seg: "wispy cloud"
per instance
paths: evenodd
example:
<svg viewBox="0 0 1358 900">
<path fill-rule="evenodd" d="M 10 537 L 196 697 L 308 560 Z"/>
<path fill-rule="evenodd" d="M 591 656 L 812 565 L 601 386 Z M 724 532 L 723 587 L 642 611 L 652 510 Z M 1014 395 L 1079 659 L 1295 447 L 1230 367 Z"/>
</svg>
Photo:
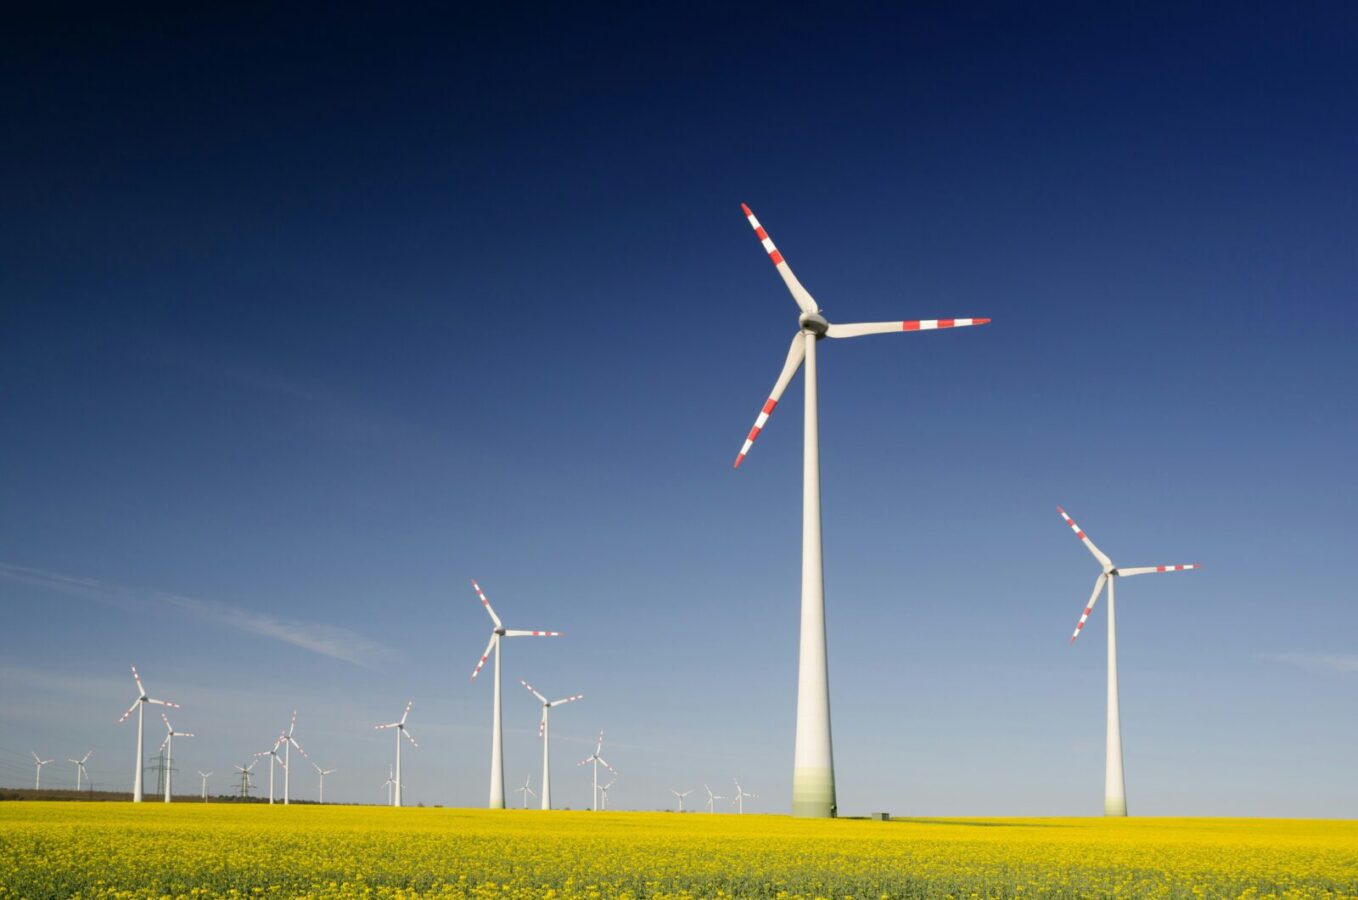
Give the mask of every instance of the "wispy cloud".
<svg viewBox="0 0 1358 900">
<path fill-rule="evenodd" d="M 62 574 L 0 562 L 0 578 L 74 594 L 106 603 L 127 611 L 143 612 L 152 607 L 172 607 L 202 621 L 289 644 L 311 652 L 348 662 L 375 670 L 396 657 L 393 649 L 348 629 L 323 623 L 281 618 L 268 614 L 210 601 L 158 591 L 142 591 L 87 578 Z"/>
<path fill-rule="evenodd" d="M 1270 653 L 1260 655 L 1264 660 L 1295 666 L 1310 671 L 1331 673 L 1335 672 L 1350 673 L 1358 673 L 1358 655 L 1343 655 L 1302 652 L 1298 653 Z"/>
</svg>

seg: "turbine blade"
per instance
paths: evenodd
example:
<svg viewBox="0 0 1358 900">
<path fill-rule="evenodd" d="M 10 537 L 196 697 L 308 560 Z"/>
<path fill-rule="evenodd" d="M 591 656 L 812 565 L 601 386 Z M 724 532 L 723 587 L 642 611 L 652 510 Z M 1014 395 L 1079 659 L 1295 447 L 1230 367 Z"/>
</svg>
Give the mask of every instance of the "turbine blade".
<svg viewBox="0 0 1358 900">
<path fill-rule="evenodd" d="M 586 765 L 590 763 L 594 760 L 593 756 L 583 759 L 576 765 L 581 766 Z"/>
<path fill-rule="evenodd" d="M 558 637 L 563 636 L 563 632 L 551 631 L 527 630 L 506 630 L 505 637 L 531 636 L 552 637 Z"/>
<path fill-rule="evenodd" d="M 583 699 L 584 695 L 581 694 L 568 697 L 560 700 L 552 701 L 547 705 L 553 707 Z"/>
<path fill-rule="evenodd" d="M 526 688 L 545 705 L 549 703 L 545 696 L 536 691 L 532 686 L 525 681 L 521 679 L 521 684 Z"/>
<path fill-rule="evenodd" d="M 1172 565 L 1148 567 L 1141 567 L 1125 569 L 1118 569 L 1118 576 L 1129 576 L 1156 573 L 1183 571 L 1198 569 L 1202 567 L 1200 564 L 1181 564 L 1179 565 Z"/>
<path fill-rule="evenodd" d="M 146 696 L 146 692 L 142 683 L 135 665 L 131 666 L 131 670 L 138 688 L 140 698 Z"/>
<path fill-rule="evenodd" d="M 801 284 L 749 207 L 742 202 L 741 207 L 755 232 L 800 309 L 807 313 L 819 313 L 819 308 L 810 294 Z"/>
<path fill-rule="evenodd" d="M 127 720 L 130 716 L 137 708 L 141 701 L 139 698 L 128 709 L 118 721 L 119 724 Z"/>
<path fill-rule="evenodd" d="M 1100 574 L 1095 583 L 1094 589 L 1084 610 L 1070 639 L 1070 643 L 1074 643 L 1089 617 L 1107 581 L 1109 576 L 1105 574 Z"/>
<path fill-rule="evenodd" d="M 488 658 L 494 647 L 498 634 L 493 631 L 485 650 L 482 655 L 471 676 L 471 680 L 475 680 Z"/>
<path fill-rule="evenodd" d="M 400 732 L 414 747 L 418 747 L 417 743 L 413 737 L 407 729 L 402 728 Z"/>
<path fill-rule="evenodd" d="M 597 741 L 596 745 L 596 749 L 594 755 L 598 755 L 601 753 L 603 740 L 603 730 L 600 730 Z"/>
<path fill-rule="evenodd" d="M 805 358 L 805 334 L 799 331 L 793 338 L 782 370 L 769 397 L 763 406 L 734 463 L 733 468 L 738 468 L 752 447 L 753 443 L 759 436 L 769 417 L 777 405 L 783 393 Z"/>
<path fill-rule="evenodd" d="M 413 700 L 408 701 L 407 705 L 400 720 L 400 724 L 404 724 L 406 721 L 410 711 L 413 705 Z"/>
<path fill-rule="evenodd" d="M 152 704 L 164 706 L 170 708 L 181 708 L 179 704 L 169 701 L 161 700 L 147 697 L 146 703 L 147 702 Z"/>
<path fill-rule="evenodd" d="M 918 320 L 830 325 L 826 333 L 829 338 L 847 338 L 875 334 L 932 330 L 988 324 L 991 320 L 987 318 L 959 318 L 952 319 Z"/>
<path fill-rule="evenodd" d="M 547 706 L 544 705 L 540 721 L 538 736 L 540 740 L 543 738 L 547 719 Z"/>
<path fill-rule="evenodd" d="M 473 587 L 484 607 L 493 621 L 497 629 L 503 627 L 502 622 L 494 611 L 485 595 L 477 582 L 473 578 L 472 583 Z"/>
<path fill-rule="evenodd" d="M 293 709 L 291 718 L 287 734 L 290 738 L 295 729 L 297 714 L 297 710 Z"/>
<path fill-rule="evenodd" d="M 1095 558 L 1106 568 L 1113 568 L 1111 560 L 1100 550 L 1094 544 L 1072 518 L 1066 513 L 1064 509 L 1058 506 L 1058 511 L 1062 517 Z"/>
<path fill-rule="evenodd" d="M 392 722 L 394 723 L 381 724 L 373 726 L 376 729 L 386 729 L 396 727 L 401 723 L 398 722 Z"/>
</svg>

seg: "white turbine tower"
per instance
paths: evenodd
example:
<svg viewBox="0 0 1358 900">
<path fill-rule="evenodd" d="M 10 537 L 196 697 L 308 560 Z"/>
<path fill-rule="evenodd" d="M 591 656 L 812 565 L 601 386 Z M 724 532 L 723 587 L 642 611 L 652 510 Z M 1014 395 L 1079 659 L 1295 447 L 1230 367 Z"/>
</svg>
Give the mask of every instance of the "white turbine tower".
<svg viewBox="0 0 1358 900">
<path fill-rule="evenodd" d="M 31 751 L 35 764 L 35 790 L 40 790 L 40 776 L 42 767 L 55 761 L 54 759 L 42 760 L 35 751 Z"/>
<path fill-rule="evenodd" d="M 257 758 L 266 756 L 270 757 L 269 780 L 269 804 L 275 804 L 275 765 L 283 765 L 283 760 L 277 751 L 285 742 L 286 736 L 280 733 L 270 750 L 257 752 L 253 755 Z"/>
<path fill-rule="evenodd" d="M 418 745 L 406 728 L 406 721 L 413 703 L 413 699 L 407 705 L 400 720 L 396 722 L 376 725 L 375 729 L 383 729 L 394 728 L 396 735 L 396 752 L 394 786 L 394 806 L 398 807 L 402 806 L 403 792 L 401 761 L 401 737 L 404 736 L 414 747 L 418 747 Z"/>
<path fill-rule="evenodd" d="M 685 812 L 685 805 L 684 801 L 687 796 L 692 793 L 692 789 L 682 792 L 672 788 L 669 790 L 677 799 L 679 805 L 678 812 L 682 813 Z"/>
<path fill-rule="evenodd" d="M 715 813 L 715 806 L 717 800 L 726 799 L 724 796 L 715 794 L 711 791 L 710 787 L 704 784 L 704 788 L 708 795 L 707 808 L 707 813 Z"/>
<path fill-rule="evenodd" d="M 174 731 L 166 715 L 161 713 L 166 729 L 166 735 L 161 745 L 161 749 L 166 751 L 164 778 L 165 783 L 164 802 L 170 803 L 172 799 L 171 787 L 172 783 L 173 741 L 174 737 L 194 737 L 194 733 L 182 733 Z"/>
<path fill-rule="evenodd" d="M 210 772 L 205 773 L 198 769 L 198 773 L 202 780 L 202 784 L 201 788 L 202 794 L 202 799 L 205 803 L 207 800 L 207 779 L 214 773 Z"/>
<path fill-rule="evenodd" d="M 68 758 L 68 762 L 75 764 L 77 773 L 77 792 L 81 790 L 82 777 L 88 782 L 88 773 L 86 769 L 85 764 L 92 754 L 92 750 L 86 753 L 81 759 Z"/>
<path fill-rule="evenodd" d="M 284 757 L 280 762 L 284 769 L 284 792 L 283 801 L 284 805 L 290 805 L 290 749 L 295 746 L 305 759 L 307 754 L 293 736 L 297 715 L 297 710 L 293 709 L 292 716 L 287 732 L 282 737 L 284 751 Z"/>
<path fill-rule="evenodd" d="M 603 737 L 602 729 L 599 733 L 595 752 L 578 763 L 582 766 L 593 762 L 593 811 L 599 811 L 599 793 L 600 789 L 598 777 L 598 768 L 601 764 L 616 776 L 616 770 L 601 757 Z"/>
<path fill-rule="evenodd" d="M 119 723 L 126 721 L 133 711 L 137 712 L 138 717 L 136 751 L 137 755 L 134 773 L 133 802 L 143 802 L 143 772 L 144 762 L 143 758 L 144 736 L 144 706 L 148 703 L 179 709 L 178 703 L 150 698 L 145 690 L 135 666 L 131 666 L 131 670 L 140 696 L 119 720 Z"/>
<path fill-rule="evenodd" d="M 546 810 L 551 809 L 549 713 L 551 708 L 582 699 L 584 694 L 576 695 L 554 701 L 549 701 L 525 681 L 521 680 L 521 684 L 531 692 L 542 704 L 542 712 L 539 731 L 539 736 L 543 741 L 543 770 L 541 802 L 541 809 Z"/>
<path fill-rule="evenodd" d="M 523 809 L 527 810 L 528 799 L 530 795 L 536 797 L 537 793 L 531 789 L 530 785 L 531 781 L 531 772 L 526 779 L 524 785 L 514 791 L 523 794 Z"/>
<path fill-rule="evenodd" d="M 1070 639 L 1072 645 L 1084 626 L 1106 584 L 1108 594 L 1107 699 L 1105 797 L 1105 816 L 1127 816 L 1120 726 L 1117 677 L 1115 582 L 1118 578 L 1153 573 L 1183 571 L 1201 568 L 1198 564 L 1127 568 L 1119 569 L 1089 538 L 1062 508 L 1058 506 L 1058 512 L 1103 568 L 1096 580 L 1093 591 Z"/>
<path fill-rule="evenodd" d="M 318 803 L 324 804 L 324 777 L 337 771 L 337 769 L 323 769 L 312 760 L 308 759 L 316 770 L 318 772 L 319 782 Z"/>
<path fill-rule="evenodd" d="M 530 630 L 510 630 L 505 628 L 477 582 L 473 579 L 471 583 L 484 607 L 492 620 L 494 627 L 485 651 L 470 677 L 474 681 L 491 653 L 495 654 L 493 700 L 493 715 L 489 809 L 503 809 L 505 805 L 502 740 L 501 671 L 500 646 L 502 638 L 526 636 L 541 637 L 560 637 L 562 632 Z"/>
<path fill-rule="evenodd" d="M 617 776 L 614 772 L 614 776 L 607 784 L 599 786 L 599 790 L 601 802 L 601 809 L 606 812 L 607 806 L 608 790 L 617 782 Z"/>
<path fill-rule="evenodd" d="M 748 798 L 753 799 L 757 799 L 757 794 L 743 791 L 738 781 L 739 780 L 735 780 L 736 794 L 733 799 L 732 805 L 738 806 L 738 814 L 743 814 L 743 799 Z"/>
<path fill-rule="evenodd" d="M 389 764 L 389 776 L 383 785 L 387 792 L 387 806 L 393 805 L 393 788 L 395 784 L 394 771 L 393 767 Z"/>
<path fill-rule="evenodd" d="M 899 321 L 840 325 L 829 324 L 812 297 L 800 283 L 748 206 L 741 204 L 745 214 L 800 309 L 798 331 L 794 336 L 783 368 L 734 464 L 738 469 L 799 367 L 805 362 L 802 577 L 801 582 L 801 621 L 793 789 L 793 815 L 821 817 L 835 816 L 837 806 L 833 766 L 826 645 L 821 528 L 816 346 L 823 337 L 848 338 L 874 334 L 921 331 L 985 324 L 991 320 L 983 318 Z"/>
</svg>

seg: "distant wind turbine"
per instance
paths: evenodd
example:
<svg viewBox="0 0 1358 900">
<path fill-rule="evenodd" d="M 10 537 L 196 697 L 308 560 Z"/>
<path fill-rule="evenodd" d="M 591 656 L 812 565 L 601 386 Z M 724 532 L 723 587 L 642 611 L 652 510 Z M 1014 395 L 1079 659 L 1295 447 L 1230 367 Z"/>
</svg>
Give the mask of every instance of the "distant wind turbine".
<svg viewBox="0 0 1358 900">
<path fill-rule="evenodd" d="M 202 792 L 202 799 L 205 803 L 207 800 L 207 779 L 212 776 L 212 772 L 205 773 L 198 769 L 198 773 L 202 780 L 202 784 L 201 788 Z"/>
<path fill-rule="evenodd" d="M 136 752 L 136 766 L 134 772 L 133 802 L 144 802 L 143 784 L 143 775 L 144 761 L 143 757 L 144 737 L 144 706 L 148 703 L 179 709 L 179 704 L 168 701 L 149 698 L 134 665 L 131 669 L 140 696 L 118 721 L 120 723 L 127 720 L 134 710 L 138 716 Z"/>
<path fill-rule="evenodd" d="M 617 774 L 606 784 L 599 787 L 599 791 L 601 800 L 601 810 L 606 811 L 607 807 L 608 790 L 617 782 Z"/>
<path fill-rule="evenodd" d="M 685 806 L 684 801 L 687 796 L 693 792 L 692 789 L 682 792 L 672 788 L 669 790 L 677 799 L 679 805 L 678 812 L 682 813 L 685 812 Z"/>
<path fill-rule="evenodd" d="M 278 753 L 278 748 L 284 744 L 286 735 L 280 733 L 270 750 L 255 752 L 254 757 L 270 756 L 269 777 L 269 804 L 275 804 L 275 765 L 283 765 L 283 759 Z"/>
<path fill-rule="evenodd" d="M 389 764 L 389 776 L 383 785 L 387 792 L 387 806 L 393 805 L 393 789 L 395 785 L 394 768 Z"/>
<path fill-rule="evenodd" d="M 1071 645 L 1077 639 L 1105 586 L 1108 593 L 1106 762 L 1105 783 L 1105 816 L 1126 816 L 1127 812 L 1121 738 L 1117 675 L 1115 583 L 1118 578 L 1145 574 L 1194 570 L 1202 567 L 1198 564 L 1145 567 L 1119 569 L 1088 537 L 1068 514 L 1058 505 L 1059 514 L 1099 563 L 1103 570 L 1095 582 L 1094 589 L 1070 639 Z"/>
<path fill-rule="evenodd" d="M 531 789 L 530 785 L 531 781 L 531 772 L 526 779 L 523 786 L 514 790 L 523 795 L 523 809 L 527 810 L 528 799 L 530 795 L 536 797 L 537 793 Z"/>
<path fill-rule="evenodd" d="M 40 790 L 40 777 L 42 767 L 56 760 L 53 759 L 43 760 L 33 751 L 31 751 L 35 764 L 36 775 L 35 780 L 35 790 Z"/>
<path fill-rule="evenodd" d="M 162 718 L 166 728 L 166 735 L 160 748 L 166 751 L 165 774 L 165 783 L 164 802 L 168 803 L 172 802 L 173 742 L 174 737 L 183 737 L 192 738 L 195 734 L 177 732 L 173 729 L 166 715 L 162 712 Z"/>
<path fill-rule="evenodd" d="M 708 786 L 704 783 L 704 788 L 708 795 L 707 808 L 707 813 L 715 813 L 715 805 L 716 801 L 727 798 L 721 795 L 714 794 Z"/>
<path fill-rule="evenodd" d="M 832 752 L 825 625 L 823 563 L 822 552 L 816 346 L 822 338 L 850 338 L 875 334 L 910 332 L 987 324 L 990 319 L 976 318 L 895 321 L 841 325 L 829 324 L 811 294 L 803 287 L 748 206 L 741 204 L 745 215 L 799 308 L 798 329 L 793 338 L 782 371 L 733 465 L 739 468 L 794 375 L 805 361 L 801 622 L 796 726 L 794 751 L 793 812 L 794 816 L 833 817 L 837 809 Z"/>
<path fill-rule="evenodd" d="M 408 702 L 401 718 L 396 722 L 376 725 L 374 729 L 395 729 L 396 737 L 396 750 L 394 796 L 394 806 L 399 807 L 403 806 L 403 788 L 401 762 L 401 737 L 404 736 L 415 748 L 419 746 L 408 731 L 405 724 L 414 700 Z"/>
<path fill-rule="evenodd" d="M 531 630 L 510 630 L 505 628 L 477 582 L 473 579 L 471 583 L 484 607 L 492 620 L 494 627 L 485 651 L 470 677 L 474 681 L 491 653 L 495 654 L 493 698 L 493 715 L 489 809 L 505 809 L 505 796 L 503 770 L 500 645 L 502 638 L 526 636 L 543 637 L 560 637 L 562 632 Z"/>
<path fill-rule="evenodd" d="M 539 732 L 539 736 L 543 741 L 543 770 L 541 804 L 543 810 L 551 810 L 549 712 L 551 708 L 582 699 L 584 694 L 574 695 L 560 700 L 550 701 L 525 681 L 521 680 L 521 684 L 533 694 L 542 703 L 542 711 Z"/>
<path fill-rule="evenodd" d="M 593 763 L 593 811 L 599 811 L 599 791 L 598 768 L 601 764 L 616 776 L 616 770 L 605 760 L 601 756 L 603 737 L 603 731 L 600 730 L 594 753 L 579 762 L 580 766 Z"/>
<path fill-rule="evenodd" d="M 297 710 L 294 708 L 288 730 L 283 736 L 284 757 L 282 763 L 284 770 L 284 788 L 283 801 L 284 805 L 290 805 L 290 749 L 295 746 L 305 759 L 307 754 L 293 736 L 297 718 Z"/>
<path fill-rule="evenodd" d="M 738 780 L 735 780 L 736 794 L 733 799 L 733 805 L 738 806 L 738 813 L 743 814 L 743 799 L 747 798 L 756 799 L 758 795 L 748 792 L 743 791 Z"/>
<path fill-rule="evenodd" d="M 338 769 L 323 769 L 313 761 L 309 760 L 318 773 L 319 781 L 318 803 L 324 804 L 324 777 L 329 774 L 335 773 Z"/>
<path fill-rule="evenodd" d="M 89 759 L 92 754 L 92 750 L 86 753 L 81 759 L 68 758 L 68 762 L 75 764 L 77 773 L 77 792 L 81 790 L 82 777 L 88 781 L 88 773 L 86 769 L 85 764 Z"/>
</svg>

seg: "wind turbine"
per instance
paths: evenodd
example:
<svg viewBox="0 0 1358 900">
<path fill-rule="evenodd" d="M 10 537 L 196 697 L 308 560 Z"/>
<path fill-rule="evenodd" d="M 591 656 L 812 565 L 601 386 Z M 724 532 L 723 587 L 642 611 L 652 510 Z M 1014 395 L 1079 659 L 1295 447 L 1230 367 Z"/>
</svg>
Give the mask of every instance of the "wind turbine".
<svg viewBox="0 0 1358 900">
<path fill-rule="evenodd" d="M 505 628 L 477 582 L 473 579 L 471 583 L 484 607 L 492 620 L 494 627 L 485 651 L 470 677 L 474 681 L 493 650 L 495 657 L 493 699 L 493 717 L 489 809 L 501 809 L 505 808 L 505 797 L 503 773 L 500 644 L 502 638 L 523 636 L 546 637 L 560 637 L 562 632 L 529 630 L 510 630 Z"/>
<path fill-rule="evenodd" d="M 194 737 L 194 733 L 182 733 L 174 731 L 166 715 L 161 713 L 167 732 L 160 748 L 166 751 L 165 774 L 165 785 L 164 802 L 170 803 L 172 798 L 171 787 L 172 783 L 173 739 L 177 737 Z"/>
<path fill-rule="evenodd" d="M 396 782 L 395 781 L 393 767 L 389 764 L 389 776 L 383 786 L 387 791 L 387 805 L 393 805 L 393 788 Z"/>
<path fill-rule="evenodd" d="M 521 684 L 531 692 L 542 704 L 542 712 L 539 731 L 539 736 L 543 741 L 544 754 L 543 759 L 543 776 L 542 781 L 543 789 L 541 797 L 541 810 L 551 810 L 549 713 L 551 708 L 582 699 L 584 694 L 576 695 L 554 701 L 549 701 L 525 681 L 521 680 Z"/>
<path fill-rule="evenodd" d="M 401 735 L 408 739 L 414 748 L 419 746 L 407 730 L 405 725 L 408 715 L 413 704 L 413 699 L 407 705 L 400 720 L 396 722 L 376 725 L 375 729 L 383 729 L 394 728 L 396 732 L 396 753 L 394 787 L 394 806 L 398 807 L 402 806 L 402 797 L 403 789 L 401 773 Z"/>
<path fill-rule="evenodd" d="M 285 742 L 286 736 L 280 733 L 270 750 L 254 753 L 255 758 L 266 756 L 270 757 L 269 777 L 269 804 L 274 805 L 275 789 L 275 764 L 282 765 L 283 761 L 277 751 L 280 746 Z"/>
<path fill-rule="evenodd" d="M 742 204 L 742 209 L 801 311 L 784 367 L 733 465 L 739 468 L 799 367 L 805 362 L 802 570 L 801 587 L 801 621 L 792 813 L 797 816 L 834 817 L 837 807 L 832 753 L 825 624 L 820 494 L 816 345 L 823 337 L 848 338 L 874 334 L 921 331 L 987 324 L 987 318 L 934 319 L 836 325 L 827 322 L 813 298 L 800 283 L 748 206 Z"/>
<path fill-rule="evenodd" d="M 678 812 L 682 813 L 685 812 L 685 807 L 684 800 L 688 795 L 692 793 L 692 789 L 680 793 L 678 790 L 672 788 L 668 790 L 677 798 L 679 806 Z"/>
<path fill-rule="evenodd" d="M 281 762 L 284 769 L 284 794 L 283 801 L 284 805 L 290 805 L 290 749 L 295 746 L 305 759 L 307 754 L 293 736 L 298 711 L 294 708 L 287 732 L 282 736 L 284 751 L 284 758 Z"/>
<path fill-rule="evenodd" d="M 715 804 L 717 800 L 726 799 L 725 796 L 714 794 L 706 784 L 704 784 L 705 791 L 707 792 L 709 798 L 707 802 L 707 813 L 715 813 Z"/>
<path fill-rule="evenodd" d="M 88 780 L 88 773 L 86 769 L 85 764 L 92 754 L 92 750 L 86 753 L 81 759 L 68 758 L 68 762 L 74 763 L 77 768 L 77 792 L 81 790 L 82 775 L 85 780 Z"/>
<path fill-rule="evenodd" d="M 744 792 L 737 779 L 735 785 L 737 792 L 733 799 L 733 805 L 737 805 L 739 814 L 743 814 L 743 799 L 747 798 L 756 799 L 758 795 L 748 792 Z"/>
<path fill-rule="evenodd" d="M 1118 695 L 1115 602 L 1115 582 L 1118 578 L 1153 573 L 1183 571 L 1201 568 L 1198 564 L 1128 568 L 1120 569 L 1095 545 L 1068 514 L 1058 505 L 1058 512 L 1102 567 L 1102 573 L 1097 577 L 1090 599 L 1083 611 L 1070 639 L 1071 645 L 1077 639 L 1105 586 L 1108 594 L 1107 699 L 1105 795 L 1105 816 L 1126 816 L 1127 812 L 1120 728 L 1120 719 Z"/>
<path fill-rule="evenodd" d="M 324 782 L 324 777 L 337 771 L 337 769 L 323 769 L 312 760 L 308 759 L 311 763 L 318 773 L 319 779 L 319 789 L 318 802 L 324 804 L 323 794 Z"/>
<path fill-rule="evenodd" d="M 258 762 L 258 759 L 255 759 L 246 766 L 234 765 L 233 767 L 240 773 L 241 781 L 240 791 L 242 799 L 248 798 L 250 791 L 253 786 L 251 778 L 251 771 Z"/>
<path fill-rule="evenodd" d="M 601 807 L 603 811 L 607 811 L 607 801 L 608 791 L 616 781 L 618 776 L 614 772 L 614 776 L 607 784 L 599 786 L 599 791 L 601 799 Z"/>
<path fill-rule="evenodd" d="M 35 751 L 31 751 L 35 764 L 36 775 L 35 780 L 35 790 L 40 790 L 40 782 L 41 768 L 45 765 L 55 761 L 54 759 L 42 760 Z"/>
<path fill-rule="evenodd" d="M 593 754 L 581 761 L 578 765 L 584 765 L 593 763 L 593 811 L 599 811 L 599 793 L 598 768 L 601 764 L 616 776 L 617 772 L 601 756 L 603 737 L 602 729 L 599 733 L 596 748 Z"/>
<path fill-rule="evenodd" d="M 527 809 L 528 798 L 530 795 L 536 797 L 537 793 L 531 789 L 530 785 L 531 779 L 531 772 L 526 779 L 524 786 L 514 790 L 523 795 L 523 809 Z"/>
<path fill-rule="evenodd" d="M 148 703 L 174 708 L 180 708 L 178 703 L 150 698 L 147 694 L 135 666 L 131 666 L 131 670 L 140 696 L 118 721 L 123 722 L 136 710 L 138 717 L 136 751 L 137 755 L 134 773 L 133 802 L 143 802 L 143 772 L 144 762 L 143 757 L 144 735 L 144 706 Z"/>
<path fill-rule="evenodd" d="M 207 780 L 213 773 L 211 772 L 205 773 L 198 769 L 198 773 L 202 780 L 202 799 L 205 803 L 207 800 Z"/>
</svg>

